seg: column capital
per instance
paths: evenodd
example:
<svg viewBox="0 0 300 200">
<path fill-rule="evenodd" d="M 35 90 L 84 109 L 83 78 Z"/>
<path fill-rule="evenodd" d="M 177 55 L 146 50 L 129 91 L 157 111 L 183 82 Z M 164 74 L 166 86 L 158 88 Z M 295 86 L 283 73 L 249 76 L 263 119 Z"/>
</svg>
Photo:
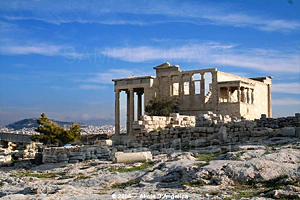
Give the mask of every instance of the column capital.
<svg viewBox="0 0 300 200">
<path fill-rule="evenodd" d="M 137 95 L 143 95 L 145 93 L 142 91 L 137 91 L 137 93 L 136 91 Z"/>
</svg>

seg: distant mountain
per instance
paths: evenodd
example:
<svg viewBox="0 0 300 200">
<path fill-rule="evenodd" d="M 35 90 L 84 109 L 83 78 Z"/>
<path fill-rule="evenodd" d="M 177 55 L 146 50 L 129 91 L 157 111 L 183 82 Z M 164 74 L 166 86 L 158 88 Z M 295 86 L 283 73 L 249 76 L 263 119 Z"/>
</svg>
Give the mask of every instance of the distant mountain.
<svg viewBox="0 0 300 200">
<path fill-rule="evenodd" d="M 23 128 L 35 128 L 39 126 L 39 124 L 37 122 L 38 119 L 36 118 L 31 118 L 29 119 L 24 119 L 10 124 L 5 127 L 10 128 L 11 128 L 15 130 L 19 130 Z M 63 122 L 51 119 L 51 121 L 62 127 L 66 127 L 64 126 L 70 127 L 72 124 L 72 122 Z M 78 124 L 81 126 L 86 126 L 86 124 L 80 123 Z"/>
</svg>

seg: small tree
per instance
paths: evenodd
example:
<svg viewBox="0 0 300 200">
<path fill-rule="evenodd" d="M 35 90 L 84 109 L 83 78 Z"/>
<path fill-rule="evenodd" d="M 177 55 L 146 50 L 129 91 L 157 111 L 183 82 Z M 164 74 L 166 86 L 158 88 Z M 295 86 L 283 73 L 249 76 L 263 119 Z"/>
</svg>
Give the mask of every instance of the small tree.
<svg viewBox="0 0 300 200">
<path fill-rule="evenodd" d="M 65 144 L 77 141 L 81 138 L 81 133 L 80 135 L 81 130 L 79 125 L 76 123 L 72 123 L 70 130 L 66 130 L 52 122 L 50 119 L 48 119 L 45 113 L 41 113 L 41 118 L 39 118 L 37 123 L 41 125 L 35 130 L 40 133 L 41 133 L 41 135 L 37 135 L 31 136 L 32 141 L 33 140 L 38 140 L 44 143 L 45 144 L 53 144 L 60 143 Z"/>
<path fill-rule="evenodd" d="M 164 96 L 163 98 L 154 97 L 150 100 L 148 104 L 145 108 L 145 112 L 149 115 L 154 116 L 169 116 L 171 112 L 172 113 L 177 113 L 179 110 L 179 103 L 177 99 L 177 98 L 168 97 Z"/>
</svg>

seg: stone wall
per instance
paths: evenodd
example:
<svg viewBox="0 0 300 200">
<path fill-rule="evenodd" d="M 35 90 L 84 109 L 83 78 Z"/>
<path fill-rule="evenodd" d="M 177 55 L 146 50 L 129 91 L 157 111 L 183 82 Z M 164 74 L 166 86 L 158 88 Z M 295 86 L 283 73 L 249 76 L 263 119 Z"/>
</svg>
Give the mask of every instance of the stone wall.
<svg viewBox="0 0 300 200">
<path fill-rule="evenodd" d="M 132 141 L 131 146 L 127 144 L 115 146 L 110 146 L 111 144 L 106 142 L 100 145 L 63 147 L 54 147 L 44 149 L 42 163 L 74 163 L 92 159 L 113 160 L 115 152 L 122 151 L 126 153 L 147 151 L 150 149 L 153 155 L 160 153 L 167 153 L 176 149 L 192 148 L 197 147 L 222 144 L 233 144 L 241 142 L 258 142 L 271 138 L 278 139 L 275 137 L 296 137 L 300 138 L 300 115 L 296 114 L 292 117 L 272 119 L 266 118 L 264 114 L 261 119 L 250 121 L 241 121 L 234 117 L 218 115 L 208 111 L 206 114 L 201 114 L 196 117 L 192 116 L 181 116 L 173 113 L 171 117 L 144 116 L 142 121 L 135 122 L 134 126 L 134 132 L 136 141 Z M 160 131 L 159 127 L 164 128 Z"/>
<path fill-rule="evenodd" d="M 266 118 L 266 115 L 262 115 L 262 116 L 259 120 L 255 120 L 255 123 L 256 121 L 258 127 L 278 128 L 289 127 L 299 127 L 300 125 L 300 113 L 296 113 L 295 116 L 284 117 L 278 118 Z"/>
<path fill-rule="evenodd" d="M 72 146 L 68 147 L 57 147 L 45 148 L 43 152 L 42 163 L 74 163 L 86 160 L 97 159 L 101 159 L 106 160 L 110 159 L 111 155 L 111 150 L 106 146 Z"/>
<path fill-rule="evenodd" d="M 133 129 L 138 129 L 138 130 L 142 128 L 148 131 L 163 130 L 161 129 L 176 127 L 195 127 L 196 121 L 196 117 L 194 116 L 179 115 L 178 113 L 174 113 L 167 117 L 165 116 L 150 116 L 144 115 L 140 121 L 134 121 L 133 124 Z"/>
<path fill-rule="evenodd" d="M 182 146 L 190 147 L 205 146 L 215 144 L 234 143 L 250 141 L 259 141 L 274 137 L 296 137 L 300 138 L 300 118 L 299 113 L 292 117 L 273 119 L 267 119 L 264 114 L 261 119 L 252 121 L 239 121 L 234 117 L 216 115 L 212 113 L 199 115 L 196 119 L 196 127 L 181 127 L 177 126 L 162 130 L 156 130 L 148 131 L 144 125 L 141 125 L 139 130 L 136 126 L 135 133 L 137 142 L 143 146 L 148 146 L 152 145 L 163 144 L 166 148 Z"/>
</svg>

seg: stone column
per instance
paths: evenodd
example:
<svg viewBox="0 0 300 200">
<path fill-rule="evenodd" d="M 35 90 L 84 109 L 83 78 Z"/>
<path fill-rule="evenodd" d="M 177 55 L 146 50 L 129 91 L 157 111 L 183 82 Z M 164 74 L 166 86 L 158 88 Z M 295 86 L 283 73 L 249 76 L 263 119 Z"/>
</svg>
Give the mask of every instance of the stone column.
<svg viewBox="0 0 300 200">
<path fill-rule="evenodd" d="M 193 79 L 193 74 L 189 74 L 190 76 L 189 93 L 190 91 L 189 96 L 190 94 L 190 108 L 193 108 L 194 106 L 194 99 L 195 89 L 195 85 Z"/>
<path fill-rule="evenodd" d="M 217 96 L 218 92 L 218 88 L 217 85 L 218 87 L 217 71 L 213 71 L 212 73 L 211 71 L 212 79 L 211 86 L 211 90 L 212 106 L 213 110 L 218 110 L 218 102 L 219 98 Z"/>
<path fill-rule="evenodd" d="M 129 118 L 130 116 L 129 124 L 130 122 L 129 130 L 129 134 L 133 134 L 132 127 L 132 126 L 134 119 L 134 91 L 132 87 L 129 91 L 129 94 L 130 98 L 129 96 L 130 107 L 130 111 Z"/>
<path fill-rule="evenodd" d="M 202 101 L 201 105 L 202 103 L 204 106 L 205 102 L 205 94 L 206 96 L 205 91 L 205 73 L 201 73 L 200 89 L 200 92 Z"/>
<path fill-rule="evenodd" d="M 183 105 L 183 100 L 184 92 L 184 88 L 183 75 L 180 75 L 179 82 L 179 99 L 178 99 L 181 105 Z"/>
<path fill-rule="evenodd" d="M 241 89 L 241 102 L 245 102 L 244 103 L 246 102 L 246 98 L 245 89 L 243 86 Z"/>
<path fill-rule="evenodd" d="M 231 94 L 230 87 L 227 87 L 227 102 L 231 102 Z"/>
<path fill-rule="evenodd" d="M 140 120 L 141 119 L 142 111 L 142 95 L 143 93 L 142 92 L 138 92 L 137 94 L 138 96 L 138 100 L 137 105 L 138 103 L 137 107 L 138 105 L 138 115 L 137 119 Z"/>
<path fill-rule="evenodd" d="M 118 135 L 120 134 L 120 90 L 116 89 L 118 90 L 115 90 L 115 134 Z"/>
<path fill-rule="evenodd" d="M 251 94 L 250 90 L 252 89 L 248 88 L 247 89 L 247 103 L 250 104 L 251 102 Z"/>
<path fill-rule="evenodd" d="M 238 87 L 237 92 L 237 102 L 241 102 L 241 89 L 242 88 Z"/>
<path fill-rule="evenodd" d="M 128 135 L 130 132 L 130 94 L 129 90 L 126 91 L 127 97 L 127 106 L 126 121 L 126 134 Z"/>
<path fill-rule="evenodd" d="M 170 76 L 168 76 L 168 81 L 169 87 L 168 96 L 172 96 L 173 94 L 173 88 L 172 77 Z"/>
</svg>

